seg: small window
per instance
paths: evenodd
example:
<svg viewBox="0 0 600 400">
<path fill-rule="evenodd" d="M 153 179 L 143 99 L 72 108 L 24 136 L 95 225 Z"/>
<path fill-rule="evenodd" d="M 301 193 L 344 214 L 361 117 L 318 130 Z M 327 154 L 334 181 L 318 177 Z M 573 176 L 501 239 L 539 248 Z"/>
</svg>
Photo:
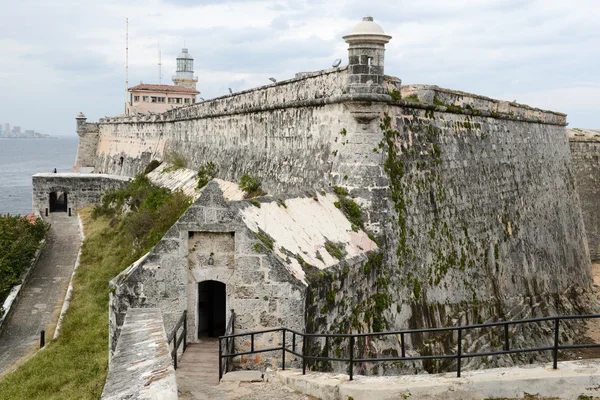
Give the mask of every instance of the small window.
<svg viewBox="0 0 600 400">
<path fill-rule="evenodd" d="M 175 99 L 177 104 L 181 104 L 182 102 L 182 98 L 177 98 Z"/>
<path fill-rule="evenodd" d="M 185 98 L 184 101 L 185 104 L 189 104 L 190 103 L 190 99 L 189 98 Z"/>
<path fill-rule="evenodd" d="M 134 102 L 139 102 L 140 100 L 140 96 L 134 96 Z"/>
<path fill-rule="evenodd" d="M 155 103 L 153 102 L 157 102 L 157 97 L 153 96 L 152 95 L 151 100 L 150 102 Z"/>
<path fill-rule="evenodd" d="M 149 96 L 143 96 L 143 102 L 148 102 L 149 100 Z"/>
<path fill-rule="evenodd" d="M 168 98 L 168 103 L 174 103 L 175 102 L 175 98 Z"/>
<path fill-rule="evenodd" d="M 196 100 L 194 97 L 192 100 L 192 103 L 195 103 L 196 101 Z"/>
</svg>

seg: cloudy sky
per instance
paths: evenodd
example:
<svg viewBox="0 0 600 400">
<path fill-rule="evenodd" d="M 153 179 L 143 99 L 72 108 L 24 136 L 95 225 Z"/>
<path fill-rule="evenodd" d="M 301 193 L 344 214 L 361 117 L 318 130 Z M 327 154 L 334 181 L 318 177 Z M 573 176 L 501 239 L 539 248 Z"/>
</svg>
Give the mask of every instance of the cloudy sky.
<svg viewBox="0 0 600 400">
<path fill-rule="evenodd" d="M 346 43 L 341 39 L 364 15 L 371 15 L 393 38 L 386 51 L 386 73 L 401 78 L 405 84 L 426 83 L 568 113 L 571 127 L 600 128 L 600 0 L 345 0 L 264 0 L 132 0 L 126 1 L 84 0 L 0 0 L 0 121 L 51 134 L 74 135 L 75 116 L 80 110 L 86 114 L 89 121 L 123 112 L 125 93 L 125 19 L 129 17 L 129 85 L 158 82 L 158 44 L 162 50 L 163 83 L 169 83 L 175 68 L 175 59 L 184 43 L 194 57 L 199 89 L 205 99 L 226 94 L 229 88 L 241 90 L 268 83 L 271 76 L 281 80 L 293 77 L 295 72 L 328 68 L 336 57 L 347 63 Z"/>
</svg>

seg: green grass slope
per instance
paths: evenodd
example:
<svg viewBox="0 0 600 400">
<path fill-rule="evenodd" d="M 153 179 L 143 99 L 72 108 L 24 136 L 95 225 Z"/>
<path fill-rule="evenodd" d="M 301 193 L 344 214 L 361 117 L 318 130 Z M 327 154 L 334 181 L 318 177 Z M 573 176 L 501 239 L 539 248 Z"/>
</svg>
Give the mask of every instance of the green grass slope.
<svg viewBox="0 0 600 400">
<path fill-rule="evenodd" d="M 191 203 L 191 199 L 180 192 L 172 193 L 166 189 L 155 187 L 141 174 L 125 188 L 106 194 L 102 205 L 93 209 L 85 209 L 80 212 L 86 236 L 78 269 L 74 279 L 74 286 L 70 307 L 64 318 L 60 336 L 0 382 L 0 399 L 99 399 L 104 385 L 108 366 L 108 313 L 109 281 L 154 246 Z"/>
</svg>

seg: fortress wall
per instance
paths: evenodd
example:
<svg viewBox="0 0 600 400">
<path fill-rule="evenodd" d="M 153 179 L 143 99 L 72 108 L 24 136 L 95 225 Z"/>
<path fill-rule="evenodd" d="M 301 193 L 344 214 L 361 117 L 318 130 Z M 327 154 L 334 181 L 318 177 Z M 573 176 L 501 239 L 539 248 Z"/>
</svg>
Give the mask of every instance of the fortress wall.
<svg viewBox="0 0 600 400">
<path fill-rule="evenodd" d="M 345 69 L 338 69 L 318 75 L 310 75 L 180 108 L 158 115 L 101 119 L 98 147 L 94 162 L 96 169 L 106 173 L 133 175 L 140 172 L 152 158 L 163 159 L 166 145 L 169 152 L 177 151 L 188 160 L 190 168 L 198 168 L 206 159 L 202 148 L 205 143 L 229 148 L 250 147 L 263 147 L 268 156 L 278 156 L 277 149 L 268 149 L 274 138 L 287 138 L 288 142 L 297 141 L 312 141 L 311 135 L 319 133 L 330 123 L 321 119 L 315 121 L 315 109 L 327 115 L 328 110 L 323 110 L 333 97 L 342 95 L 346 85 L 347 75 Z M 298 143 L 288 143 L 297 150 Z M 210 153 L 215 162 L 220 158 Z M 305 122 L 297 127 L 298 120 Z M 120 157 L 125 160 L 121 166 Z M 236 159 L 226 158 L 230 162 Z M 312 124 L 315 129 L 308 129 Z"/>
<path fill-rule="evenodd" d="M 90 205 L 96 205 L 100 203 L 102 195 L 107 191 L 114 189 L 125 184 L 130 179 L 127 177 L 112 175 L 97 174 L 53 173 L 39 173 L 32 177 L 33 190 L 32 188 L 33 211 L 38 211 L 43 215 L 46 209 L 50 207 L 50 192 L 67 193 L 67 207 L 72 209 L 73 214 L 77 210 Z"/>
<path fill-rule="evenodd" d="M 590 254 L 592 260 L 600 260 L 600 214 L 598 205 L 600 197 L 600 142 L 598 134 L 594 135 L 582 135 L 580 136 L 570 135 L 569 142 L 573 160 L 573 171 L 575 178 L 577 190 L 580 198 L 584 222 Z"/>
<path fill-rule="evenodd" d="M 524 319 L 529 317 L 589 312 L 593 304 L 586 293 L 591 293 L 591 269 L 565 128 L 561 126 L 436 111 L 404 105 L 383 109 L 390 116 L 389 125 L 381 134 L 382 146 L 378 151 L 389 176 L 388 209 L 389 218 L 384 230 L 385 253 L 381 261 L 374 260 L 358 268 L 343 269 L 313 286 L 310 293 L 309 330 L 319 332 L 336 332 L 340 329 L 370 331 L 472 324 L 493 320 Z M 423 354 L 442 353 L 455 347 L 455 338 L 442 335 L 412 335 L 409 346 Z M 552 340 L 541 325 L 511 328 L 511 337 L 523 345 L 546 345 Z M 490 332 L 467 332 L 464 350 L 498 349 L 502 331 Z M 398 354 L 400 349 L 397 337 L 373 345 L 379 354 Z M 571 339 L 577 334 L 572 326 L 564 326 L 562 340 Z M 510 358 L 489 359 L 490 364 L 501 365 L 514 363 Z M 423 368 L 433 371 L 442 365 L 425 362 Z M 334 307 L 326 299 L 329 292 L 337 297 Z M 475 366 L 483 361 L 478 359 L 470 361 Z M 398 368 L 392 366 L 366 367 L 371 368 Z"/>
</svg>

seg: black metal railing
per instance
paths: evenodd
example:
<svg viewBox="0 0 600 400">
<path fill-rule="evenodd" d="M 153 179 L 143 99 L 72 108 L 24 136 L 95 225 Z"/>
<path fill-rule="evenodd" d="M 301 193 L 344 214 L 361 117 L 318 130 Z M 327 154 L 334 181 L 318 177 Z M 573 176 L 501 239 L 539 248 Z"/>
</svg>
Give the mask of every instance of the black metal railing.
<svg viewBox="0 0 600 400">
<path fill-rule="evenodd" d="M 235 334 L 234 330 L 235 314 L 234 310 L 231 310 L 231 315 L 228 323 L 226 327 L 225 338 L 224 340 L 219 340 L 219 379 L 221 379 L 224 373 L 231 371 L 232 367 L 233 357 L 227 357 L 230 355 L 235 353 L 235 338 L 231 335 Z M 224 365 L 220 362 L 223 357 L 226 357 L 226 361 Z"/>
<path fill-rule="evenodd" d="M 557 370 L 558 356 L 558 351 L 563 350 L 589 348 L 600 348 L 600 344 L 582 344 L 560 345 L 559 338 L 560 321 L 565 320 L 580 319 L 585 320 L 589 319 L 600 318 L 600 313 L 590 315 L 577 315 L 546 317 L 523 320 L 495 322 L 463 326 L 436 328 L 413 329 L 383 332 L 348 334 L 311 334 L 303 333 L 287 328 L 279 328 L 227 335 L 219 337 L 219 349 L 223 341 L 250 336 L 250 350 L 237 353 L 233 351 L 219 354 L 220 380 L 222 376 L 222 368 L 223 360 L 238 356 L 277 351 L 282 351 L 282 369 L 285 370 L 285 360 L 286 352 L 294 355 L 302 359 L 302 374 L 306 373 L 307 361 L 336 361 L 348 363 L 350 381 L 353 380 L 353 372 L 355 364 L 369 362 L 388 362 L 426 360 L 456 360 L 456 367 L 457 377 L 461 377 L 462 360 L 469 358 L 516 354 L 521 353 L 552 351 L 553 368 Z M 454 333 L 455 330 L 457 334 L 455 354 L 448 354 L 416 356 L 406 356 L 406 335 L 436 332 L 449 332 Z M 553 335 L 553 345 L 544 347 L 516 348 L 511 348 L 509 327 L 532 323 L 544 323 L 551 322 Z M 469 330 L 490 328 L 503 327 L 503 345 L 501 350 L 489 351 L 477 353 L 463 353 L 463 333 Z M 397 357 L 356 357 L 354 346 L 357 339 L 387 336 L 400 336 L 401 355 Z M 256 335 L 276 332 L 281 332 L 281 346 L 255 350 L 254 341 Z M 330 339 L 349 340 L 349 357 L 329 357 L 328 350 Z M 313 338 L 325 338 L 325 356 L 314 356 L 308 354 L 308 341 Z M 302 337 L 302 346 L 301 353 L 297 351 L 297 340 Z M 291 334 L 291 349 L 287 345 L 286 338 L 290 338 L 287 334 Z"/>
<path fill-rule="evenodd" d="M 187 345 L 187 311 L 185 310 L 180 318 L 172 330 L 167 337 L 167 341 L 171 352 L 171 356 L 173 364 L 175 370 L 177 369 L 178 357 L 178 350 L 181 344 L 183 344 L 182 354 L 185 350 Z M 182 327 L 182 334 L 178 336 L 178 330 Z M 173 343 L 172 349 L 171 347 L 171 343 Z"/>
</svg>

